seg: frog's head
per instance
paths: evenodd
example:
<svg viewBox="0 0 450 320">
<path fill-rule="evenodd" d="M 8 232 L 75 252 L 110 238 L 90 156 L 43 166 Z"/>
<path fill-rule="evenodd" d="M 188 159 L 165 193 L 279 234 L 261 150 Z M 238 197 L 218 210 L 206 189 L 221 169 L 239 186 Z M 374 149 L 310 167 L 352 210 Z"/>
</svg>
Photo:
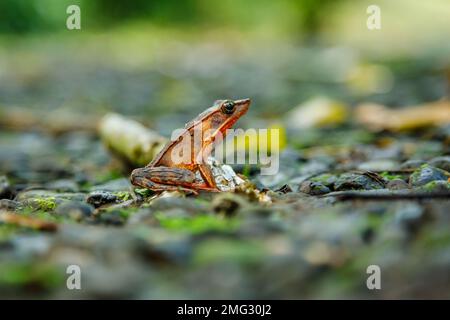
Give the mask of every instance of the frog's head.
<svg viewBox="0 0 450 320">
<path fill-rule="evenodd" d="M 186 129 L 195 131 L 197 130 L 201 133 L 202 141 L 202 145 L 205 146 L 215 141 L 220 134 L 223 139 L 227 133 L 227 129 L 231 128 L 236 122 L 240 118 L 248 111 L 251 101 L 250 99 L 242 99 L 240 100 L 218 100 L 209 108 L 192 121 L 186 124 Z"/>
<path fill-rule="evenodd" d="M 250 99 L 242 99 L 240 100 L 219 100 L 214 103 L 212 115 L 211 114 L 210 127 L 211 129 L 215 129 L 220 131 L 224 134 L 226 129 L 231 128 L 240 117 L 241 117 L 248 111 L 251 101 Z"/>
<path fill-rule="evenodd" d="M 251 101 L 250 99 L 243 99 L 239 100 L 218 100 L 214 102 L 213 106 L 209 108 L 202 113 L 195 119 L 187 124 L 186 123 L 186 128 L 190 128 L 192 127 L 200 129 L 203 133 L 209 131 L 213 135 L 219 133 L 225 134 L 225 131 L 233 126 L 236 121 L 248 111 Z"/>
<path fill-rule="evenodd" d="M 224 115 L 229 118 L 239 118 L 247 112 L 249 108 L 251 101 L 250 99 L 243 99 L 239 100 L 219 100 L 215 101 L 214 105 L 217 106 Z"/>
</svg>

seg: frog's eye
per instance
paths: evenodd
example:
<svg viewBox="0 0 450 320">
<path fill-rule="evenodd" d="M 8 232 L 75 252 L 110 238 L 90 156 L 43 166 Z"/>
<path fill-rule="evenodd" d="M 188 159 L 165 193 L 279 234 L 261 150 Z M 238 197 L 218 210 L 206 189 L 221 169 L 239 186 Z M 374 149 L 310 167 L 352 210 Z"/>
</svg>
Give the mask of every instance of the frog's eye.
<svg viewBox="0 0 450 320">
<path fill-rule="evenodd" d="M 233 101 L 227 100 L 229 101 L 224 102 L 221 108 L 222 112 L 226 114 L 232 114 L 234 112 L 235 108 L 235 103 Z"/>
</svg>

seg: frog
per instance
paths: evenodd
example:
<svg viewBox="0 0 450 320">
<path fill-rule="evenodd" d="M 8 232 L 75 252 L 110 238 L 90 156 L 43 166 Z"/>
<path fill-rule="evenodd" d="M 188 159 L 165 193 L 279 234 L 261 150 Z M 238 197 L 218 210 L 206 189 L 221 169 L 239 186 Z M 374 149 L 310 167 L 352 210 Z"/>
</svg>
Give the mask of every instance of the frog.
<svg viewBox="0 0 450 320">
<path fill-rule="evenodd" d="M 200 160 L 207 158 L 216 144 L 228 134 L 229 130 L 249 109 L 252 100 L 247 98 L 236 100 L 216 100 L 213 105 L 200 114 L 186 125 L 176 137 L 167 143 L 149 164 L 142 168 L 133 169 L 130 178 L 133 185 L 151 190 L 155 192 L 172 191 L 181 191 L 197 195 L 199 191 L 214 192 L 221 192 L 217 185 L 210 166 L 206 162 Z M 184 147 L 188 147 L 189 153 L 184 153 L 188 161 L 175 161 L 174 156 L 178 150 L 183 150 Z M 202 180 L 197 179 L 197 172 Z"/>
</svg>

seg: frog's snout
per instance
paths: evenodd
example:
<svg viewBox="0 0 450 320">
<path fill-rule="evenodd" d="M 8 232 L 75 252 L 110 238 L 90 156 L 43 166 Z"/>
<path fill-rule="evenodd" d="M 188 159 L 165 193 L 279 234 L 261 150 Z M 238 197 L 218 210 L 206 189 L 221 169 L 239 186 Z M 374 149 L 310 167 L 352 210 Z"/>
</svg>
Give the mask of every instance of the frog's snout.
<svg viewBox="0 0 450 320">
<path fill-rule="evenodd" d="M 248 97 L 247 99 L 236 100 L 234 101 L 236 108 L 235 114 L 236 114 L 238 118 L 240 117 L 248 111 L 251 101 Z"/>
<path fill-rule="evenodd" d="M 235 104 L 241 105 L 245 105 L 249 106 L 251 102 L 251 99 L 247 98 L 246 99 L 242 99 L 238 100 L 235 101 Z"/>
</svg>

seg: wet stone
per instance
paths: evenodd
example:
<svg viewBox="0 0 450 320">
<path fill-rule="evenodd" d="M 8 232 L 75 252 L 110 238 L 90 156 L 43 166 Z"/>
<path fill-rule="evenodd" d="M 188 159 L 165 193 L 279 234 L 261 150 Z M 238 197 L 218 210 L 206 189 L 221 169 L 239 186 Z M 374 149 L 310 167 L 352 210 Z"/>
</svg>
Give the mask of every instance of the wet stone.
<svg viewBox="0 0 450 320">
<path fill-rule="evenodd" d="M 391 190 L 395 190 L 408 189 L 409 187 L 408 183 L 401 179 L 392 179 L 394 180 L 390 180 L 387 184 L 387 188 Z"/>
<path fill-rule="evenodd" d="M 440 157 L 436 157 L 432 159 L 428 162 L 430 166 L 433 166 L 437 168 L 442 169 L 448 172 L 450 172 L 450 156 L 442 156 Z"/>
<path fill-rule="evenodd" d="M 30 206 L 33 208 L 42 210 L 47 211 L 54 210 L 58 206 L 64 203 L 71 201 L 75 201 L 84 202 L 85 195 L 81 193 L 58 193 L 53 191 L 43 190 L 28 190 L 20 192 L 16 197 L 15 200 L 19 202 L 25 206 Z"/>
<path fill-rule="evenodd" d="M 416 160 L 412 159 L 406 161 L 400 165 L 400 169 L 408 170 L 409 169 L 416 169 L 420 167 L 427 162 L 423 161 L 424 160 Z"/>
<path fill-rule="evenodd" d="M 118 197 L 114 194 L 110 192 L 104 191 L 93 191 L 87 196 L 86 201 L 88 203 L 92 205 L 96 208 L 97 208 L 105 204 L 115 203 L 118 201 Z"/>
<path fill-rule="evenodd" d="M 380 189 L 384 187 L 382 182 L 369 175 L 365 174 L 349 173 L 345 173 L 340 176 L 337 180 L 335 184 L 335 191 L 356 190 L 365 190 Z"/>
<path fill-rule="evenodd" d="M 428 165 L 424 165 L 412 173 L 409 180 L 409 184 L 414 187 L 418 186 L 422 186 L 430 182 L 439 180 L 446 181 L 450 178 L 450 174 L 444 170 L 436 168 Z"/>
<path fill-rule="evenodd" d="M 301 192 L 312 195 L 320 195 L 328 193 L 331 191 L 328 187 L 319 182 L 305 181 L 300 185 L 299 190 Z"/>
<path fill-rule="evenodd" d="M 314 182 L 318 182 L 326 186 L 331 189 L 334 187 L 334 183 L 337 181 L 338 177 L 335 175 L 327 173 L 323 174 L 321 174 L 317 176 L 311 178 L 310 180 Z"/>
<path fill-rule="evenodd" d="M 90 205 L 85 203 L 72 201 L 59 206 L 55 211 L 56 213 L 70 218 L 76 221 L 80 221 L 93 215 L 94 209 L 95 208 Z"/>
<path fill-rule="evenodd" d="M 420 187 L 420 189 L 427 192 L 446 193 L 446 192 L 450 193 L 450 182 L 446 181 L 438 180 L 434 181 L 432 181 L 423 186 Z M 450 195 L 449 193 L 449 197 L 450 199 Z"/>
</svg>

